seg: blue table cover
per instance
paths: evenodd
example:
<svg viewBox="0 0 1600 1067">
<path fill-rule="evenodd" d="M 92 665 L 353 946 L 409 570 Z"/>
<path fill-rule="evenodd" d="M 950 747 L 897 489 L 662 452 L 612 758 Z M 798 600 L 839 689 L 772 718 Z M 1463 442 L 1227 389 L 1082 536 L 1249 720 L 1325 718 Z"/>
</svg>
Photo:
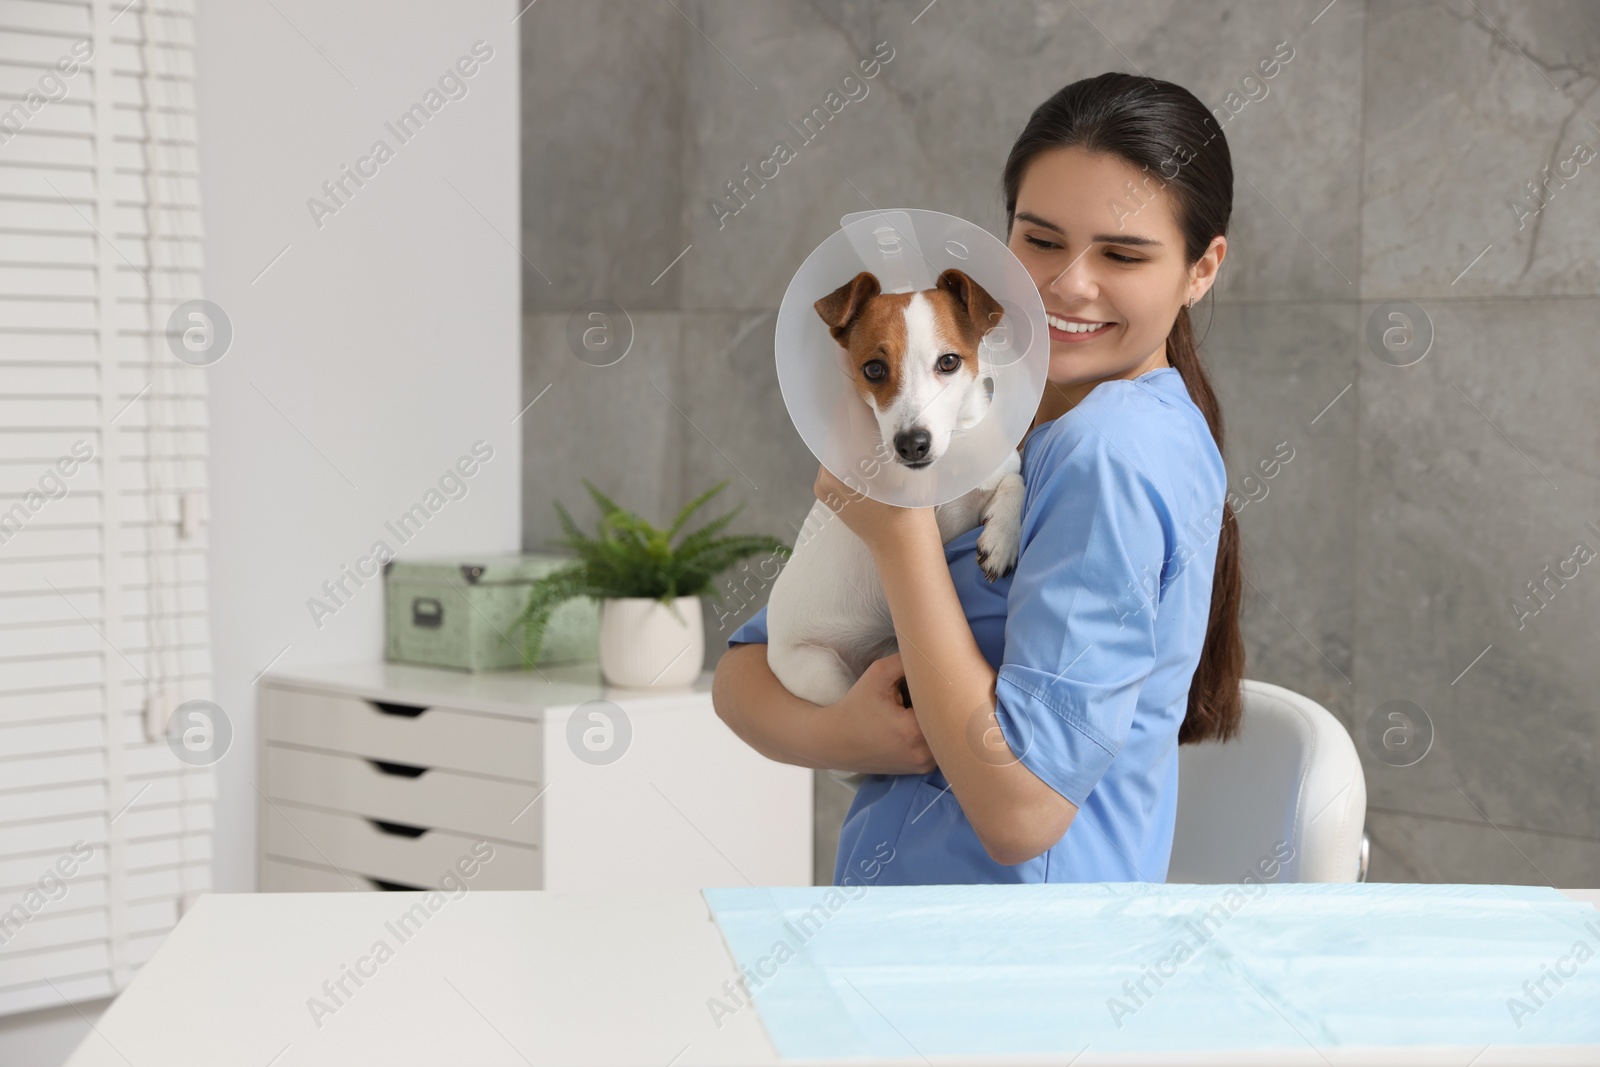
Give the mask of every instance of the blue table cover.
<svg viewBox="0 0 1600 1067">
<path fill-rule="evenodd" d="M 708 999 L 707 1008 L 718 1021 L 753 1005 L 780 1056 L 788 1058 L 894 1057 L 1142 1051 L 1376 1046 L 1600 1045 L 1600 910 L 1543 886 L 1366 883 L 1197 885 L 1120 882 L 1059 884 L 714 888 L 702 891 L 741 974 Z"/>
</svg>

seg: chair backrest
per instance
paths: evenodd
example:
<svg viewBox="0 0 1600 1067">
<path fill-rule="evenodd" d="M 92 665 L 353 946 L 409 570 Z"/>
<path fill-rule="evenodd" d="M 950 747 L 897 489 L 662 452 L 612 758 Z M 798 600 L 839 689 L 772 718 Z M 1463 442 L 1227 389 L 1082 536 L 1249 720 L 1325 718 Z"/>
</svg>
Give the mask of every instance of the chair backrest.
<svg viewBox="0 0 1600 1067">
<path fill-rule="evenodd" d="M 1227 743 L 1206 742 L 1180 746 L 1178 809 L 1167 882 L 1209 884 L 1240 883 L 1250 874 L 1265 882 L 1351 882 L 1365 879 L 1364 823 L 1367 795 L 1361 763 L 1347 730 L 1329 711 L 1311 699 L 1277 685 L 1245 679 L 1241 731 Z"/>
</svg>

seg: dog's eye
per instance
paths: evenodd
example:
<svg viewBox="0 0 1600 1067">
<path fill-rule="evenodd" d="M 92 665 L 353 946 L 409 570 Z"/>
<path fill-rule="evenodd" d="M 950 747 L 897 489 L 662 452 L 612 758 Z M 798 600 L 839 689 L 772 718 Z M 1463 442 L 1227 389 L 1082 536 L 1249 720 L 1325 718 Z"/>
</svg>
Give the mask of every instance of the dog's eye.
<svg viewBox="0 0 1600 1067">
<path fill-rule="evenodd" d="M 956 370 L 961 364 L 961 359 L 959 355 L 952 353 L 946 353 L 941 356 L 937 362 L 937 366 L 941 371 L 948 372 Z"/>
<path fill-rule="evenodd" d="M 870 381 L 880 381 L 887 376 L 887 366 L 882 360 L 871 360 L 862 367 L 862 374 Z"/>
</svg>

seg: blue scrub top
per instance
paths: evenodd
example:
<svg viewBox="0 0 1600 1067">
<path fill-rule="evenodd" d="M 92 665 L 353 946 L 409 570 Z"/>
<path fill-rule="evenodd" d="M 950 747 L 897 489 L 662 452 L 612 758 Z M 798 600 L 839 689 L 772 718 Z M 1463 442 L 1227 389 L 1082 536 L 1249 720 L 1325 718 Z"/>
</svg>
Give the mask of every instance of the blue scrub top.
<svg viewBox="0 0 1600 1067">
<path fill-rule="evenodd" d="M 1023 450 L 1025 493 L 1020 556 L 1013 573 L 990 583 L 977 564 L 975 548 L 981 525 L 944 545 L 950 574 L 979 649 L 997 673 L 996 718 L 1008 745 L 1026 767 L 1080 809 L 1063 837 L 1044 854 L 1012 866 L 990 859 L 939 769 L 925 775 L 868 775 L 858 789 L 842 827 L 833 880 L 835 885 L 1122 881 L 1165 882 L 1170 857 L 1178 795 L 1178 734 L 1206 632 L 1226 484 L 1225 466 L 1203 415 L 1192 401 L 1177 369 L 1168 366 L 1133 378 L 1102 382 L 1064 416 L 1030 429 Z M 768 641 L 765 606 L 730 636 L 729 645 Z"/>
</svg>

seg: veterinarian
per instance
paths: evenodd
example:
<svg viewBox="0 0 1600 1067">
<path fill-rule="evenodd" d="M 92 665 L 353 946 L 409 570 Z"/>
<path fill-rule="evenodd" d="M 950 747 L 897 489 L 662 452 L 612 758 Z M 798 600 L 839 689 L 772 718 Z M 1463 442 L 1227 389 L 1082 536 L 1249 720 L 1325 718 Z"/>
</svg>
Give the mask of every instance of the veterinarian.
<svg viewBox="0 0 1600 1067">
<path fill-rule="evenodd" d="M 823 467 L 815 494 L 870 547 L 890 606 L 900 652 L 875 662 L 840 702 L 825 708 L 790 695 L 766 665 L 765 607 L 732 635 L 712 687 L 716 711 L 747 744 L 783 763 L 866 773 L 842 825 L 834 885 L 1166 880 L 1175 826 L 1179 743 L 1227 739 L 1238 730 L 1243 669 L 1237 524 L 1227 500 L 1222 416 L 1191 331 L 1190 309 L 1213 285 L 1226 252 L 1233 180 L 1228 144 L 1205 105 L 1177 84 L 1109 72 L 1065 86 L 1033 111 L 1003 169 L 1008 244 L 1038 286 L 1051 325 L 1050 371 L 1038 413 L 1021 446 L 1026 493 L 1018 562 L 1010 575 L 988 582 L 974 557 L 980 527 L 942 545 L 931 508 L 901 508 L 855 494 Z M 900 702 L 903 676 L 912 706 Z"/>
</svg>

